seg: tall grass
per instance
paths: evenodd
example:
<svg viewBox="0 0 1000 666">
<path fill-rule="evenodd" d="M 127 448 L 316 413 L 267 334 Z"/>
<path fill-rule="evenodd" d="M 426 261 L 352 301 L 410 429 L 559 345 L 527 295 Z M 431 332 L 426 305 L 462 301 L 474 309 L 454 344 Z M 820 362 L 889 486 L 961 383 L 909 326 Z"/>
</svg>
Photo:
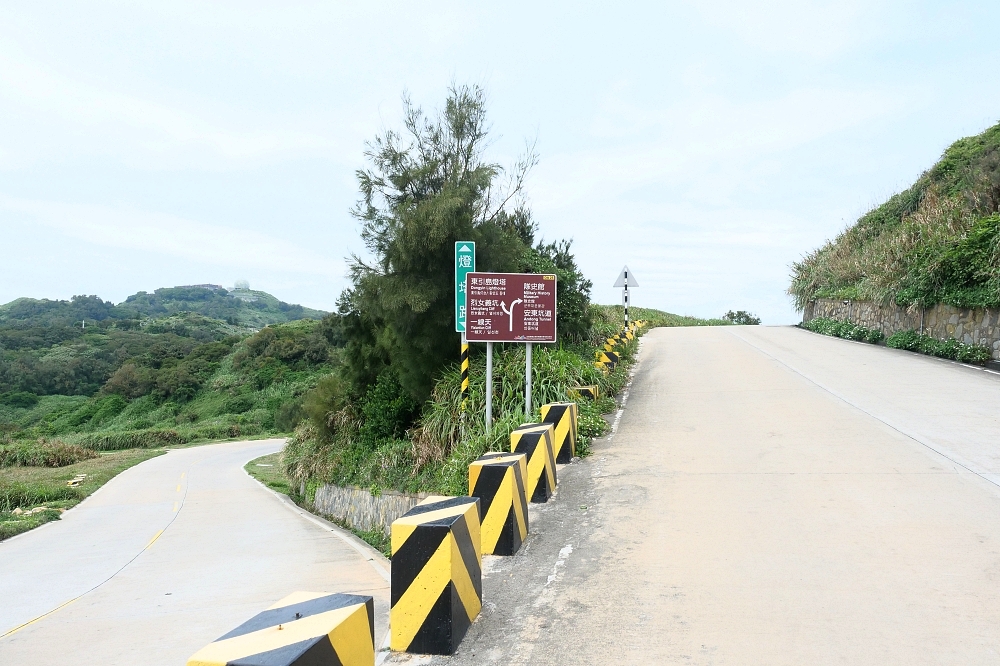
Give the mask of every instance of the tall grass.
<svg viewBox="0 0 1000 666">
<path fill-rule="evenodd" d="M 1000 128 L 998 124 L 977 137 L 962 139 L 951 146 L 934 167 L 920 177 L 914 185 L 862 216 L 855 224 L 793 265 L 789 292 L 799 310 L 816 298 L 840 298 L 925 307 L 943 303 L 967 309 L 1000 306 Z"/>
</svg>

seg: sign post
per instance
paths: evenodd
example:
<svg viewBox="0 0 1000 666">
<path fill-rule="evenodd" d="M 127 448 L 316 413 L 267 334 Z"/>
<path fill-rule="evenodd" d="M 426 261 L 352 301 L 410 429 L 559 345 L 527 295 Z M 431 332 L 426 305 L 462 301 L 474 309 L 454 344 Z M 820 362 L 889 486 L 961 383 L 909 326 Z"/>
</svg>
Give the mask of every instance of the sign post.
<svg viewBox="0 0 1000 666">
<path fill-rule="evenodd" d="M 466 275 L 467 307 L 466 336 L 470 342 L 486 342 L 489 353 L 493 342 L 526 343 L 525 416 L 530 419 L 533 412 L 531 390 L 531 356 L 533 343 L 556 343 L 556 275 L 550 274 L 470 273 Z M 491 418 L 491 391 L 487 397 L 487 418 Z M 491 370 L 491 358 L 487 356 L 488 370 Z M 489 378 L 486 389 L 490 390 Z"/>
<path fill-rule="evenodd" d="M 630 285 L 630 278 L 633 289 L 639 286 L 633 275 L 631 275 L 629 269 L 626 264 L 613 286 L 616 288 L 623 288 L 623 296 L 624 318 L 625 328 L 628 328 L 629 318 L 629 294 L 628 290 Z"/>
<path fill-rule="evenodd" d="M 462 407 L 463 417 L 469 394 L 469 348 L 466 336 L 467 301 L 466 286 L 466 275 L 470 272 L 475 271 L 475 243 L 470 241 L 456 241 L 455 246 L 455 299 L 456 331 L 461 333 L 461 375 Z"/>
</svg>

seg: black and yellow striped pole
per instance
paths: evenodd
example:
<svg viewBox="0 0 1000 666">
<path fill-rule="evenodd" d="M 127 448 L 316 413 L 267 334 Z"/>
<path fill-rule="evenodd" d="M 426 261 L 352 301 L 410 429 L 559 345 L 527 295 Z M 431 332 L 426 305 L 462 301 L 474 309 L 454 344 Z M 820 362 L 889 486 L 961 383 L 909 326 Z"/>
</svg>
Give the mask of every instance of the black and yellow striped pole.
<svg viewBox="0 0 1000 666">
<path fill-rule="evenodd" d="M 464 415 L 469 397 L 469 373 L 470 369 L 469 346 L 465 333 L 463 333 L 461 343 L 461 410 Z"/>
</svg>

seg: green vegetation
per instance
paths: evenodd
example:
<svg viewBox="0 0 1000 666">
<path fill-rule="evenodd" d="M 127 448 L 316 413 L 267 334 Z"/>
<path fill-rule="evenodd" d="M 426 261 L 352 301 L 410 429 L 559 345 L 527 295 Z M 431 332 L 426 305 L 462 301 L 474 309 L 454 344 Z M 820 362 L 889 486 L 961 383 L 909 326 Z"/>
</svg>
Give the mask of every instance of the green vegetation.
<svg viewBox="0 0 1000 666">
<path fill-rule="evenodd" d="M 635 340 L 618 349 L 622 362 L 608 375 L 594 366 L 595 352 L 622 327 L 623 309 L 590 304 L 591 283 L 579 272 L 568 241 L 537 242 L 538 228 L 525 204 L 509 209 L 508 202 L 518 200 L 524 178 L 536 159 L 530 152 L 508 172 L 483 158 L 488 141 L 483 92 L 477 88 L 453 88 L 442 112 L 430 119 L 407 101 L 404 132 L 388 131 L 368 146 L 369 169 L 358 172 L 361 196 L 353 214 L 362 222 L 362 236 L 373 259 L 369 264 L 353 258 L 352 285 L 341 297 L 344 364 L 318 382 L 302 401 L 305 418 L 285 447 L 283 464 L 293 491 L 305 487 L 305 495 L 294 497 L 307 506 L 316 487 L 322 483 L 409 492 L 425 491 L 456 495 L 467 493 L 467 464 L 487 451 L 506 450 L 512 429 L 540 414 L 524 414 L 524 345 L 495 345 L 493 423 L 488 435 L 485 426 L 485 353 L 481 345 L 472 346 L 469 397 L 463 412 L 458 354 L 460 339 L 453 329 L 453 242 L 475 240 L 479 270 L 557 273 L 559 344 L 535 346 L 532 363 L 534 404 L 566 400 L 571 386 L 597 383 L 604 397 L 596 403 L 582 399 L 579 452 L 586 456 L 591 438 L 603 435 L 609 427 L 602 415 L 616 408 L 612 397 L 625 386 L 637 344 Z M 654 326 L 725 324 L 637 308 L 630 313 Z"/>
<path fill-rule="evenodd" d="M 49 441 L 41 438 L 36 442 L 19 442 L 0 446 L 0 468 L 18 466 L 45 467 L 61 467 L 69 465 L 85 460 L 97 457 L 97 453 L 92 450 L 58 441 Z"/>
<path fill-rule="evenodd" d="M 922 335 L 911 329 L 893 334 L 886 341 L 886 345 L 893 348 L 906 350 L 971 364 L 984 365 L 991 360 L 990 350 L 987 346 L 966 344 L 954 339 L 938 340 L 926 335 Z"/>
<path fill-rule="evenodd" d="M 247 463 L 244 468 L 248 474 L 269 488 L 286 495 L 290 494 L 290 486 L 287 478 L 283 472 L 282 461 L 282 453 L 278 452 L 257 458 Z"/>
<path fill-rule="evenodd" d="M 201 441 L 291 432 L 304 416 L 302 398 L 318 381 L 340 363 L 340 317 L 330 314 L 320 321 L 302 320 L 269 326 L 248 336 L 230 334 L 225 323 L 189 314 L 185 317 L 199 325 L 191 330 L 214 332 L 207 337 L 182 336 L 175 332 L 147 332 L 154 324 L 147 325 L 143 331 L 119 331 L 114 328 L 88 327 L 86 336 L 40 349 L 9 351 L 5 346 L 0 354 L 11 357 L 8 389 L 0 395 L 0 441 L 27 441 L 57 437 L 67 442 L 95 450 L 151 448 Z M 73 375 L 72 362 L 46 364 L 50 358 L 88 358 L 100 372 Z M 64 378 L 65 394 L 53 394 L 46 385 L 49 377 Z"/>
<path fill-rule="evenodd" d="M 935 165 L 907 189 L 865 215 L 835 239 L 794 264 L 789 291 L 799 309 L 815 298 L 853 299 L 925 307 L 943 303 L 961 308 L 1000 307 L 1000 125 L 995 125 L 979 135 L 954 142 Z"/>
<path fill-rule="evenodd" d="M 735 325 L 758 325 L 762 322 L 760 318 L 753 314 L 743 310 L 735 311 L 729 310 L 723 317 L 723 319 Z"/>
<path fill-rule="evenodd" d="M 83 457 L 79 462 L 55 466 L 48 464 L 55 462 L 64 463 L 66 459 L 58 460 L 29 458 L 0 466 L 0 540 L 22 533 L 47 522 L 58 519 L 63 511 L 73 507 L 119 473 L 132 466 L 161 454 L 163 450 L 131 450 Z M 69 486 L 67 482 L 84 475 L 82 481 L 75 487 Z M 44 443 L 38 448 L 54 448 L 58 444 Z"/>
<path fill-rule="evenodd" d="M 912 330 L 899 331 L 885 339 L 886 346 L 897 349 L 901 349 L 978 365 L 986 365 L 991 359 L 991 352 L 987 346 L 966 344 L 954 339 L 939 340 Z M 826 318 L 815 318 L 805 323 L 801 327 L 814 332 L 846 339 L 877 344 L 885 338 L 881 331 L 850 323 Z"/>
<path fill-rule="evenodd" d="M 69 301 L 22 298 L 0 306 L 0 327 L 26 323 L 50 329 L 49 336 L 65 335 L 63 328 L 81 327 L 81 322 L 86 321 L 86 326 L 101 326 L 107 322 L 125 330 L 135 330 L 147 326 L 152 319 L 167 323 L 175 316 L 199 315 L 201 319 L 217 320 L 231 326 L 247 329 L 258 329 L 270 324 L 282 323 L 302 319 L 320 319 L 327 313 L 286 303 L 265 292 L 242 288 L 227 290 L 215 285 L 162 288 L 150 294 L 141 290 L 116 306 L 95 296 L 75 296 Z M 170 327 L 182 326 L 182 321 L 166 324 Z"/>
<path fill-rule="evenodd" d="M 813 319 L 801 325 L 806 329 L 818 333 L 851 340 L 876 344 L 882 340 L 884 336 L 881 331 L 846 322 L 821 317 Z"/>
</svg>

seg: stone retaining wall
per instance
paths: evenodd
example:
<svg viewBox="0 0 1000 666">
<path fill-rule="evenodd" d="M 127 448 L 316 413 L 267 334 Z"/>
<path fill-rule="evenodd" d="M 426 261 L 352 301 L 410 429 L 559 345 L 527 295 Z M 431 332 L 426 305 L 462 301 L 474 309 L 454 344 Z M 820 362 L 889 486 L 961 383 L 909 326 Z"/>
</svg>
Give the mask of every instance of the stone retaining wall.
<svg viewBox="0 0 1000 666">
<path fill-rule="evenodd" d="M 414 494 L 406 494 L 393 491 L 386 491 L 376 497 L 367 489 L 351 487 L 342 487 L 326 484 L 317 488 L 313 505 L 315 512 L 344 522 L 352 528 L 363 531 L 379 529 L 388 535 L 393 521 L 400 517 L 427 495 L 426 493 Z"/>
<path fill-rule="evenodd" d="M 818 299 L 807 305 L 803 313 L 803 323 L 815 318 L 821 317 L 850 322 L 879 330 L 887 337 L 898 331 L 912 329 L 938 339 L 954 338 L 967 344 L 976 344 L 990 347 L 994 361 L 1000 361 L 1000 309 L 987 309 L 969 310 L 941 304 L 925 309 L 916 308 L 911 311 L 895 305 L 882 305 L 870 302 Z"/>
</svg>

